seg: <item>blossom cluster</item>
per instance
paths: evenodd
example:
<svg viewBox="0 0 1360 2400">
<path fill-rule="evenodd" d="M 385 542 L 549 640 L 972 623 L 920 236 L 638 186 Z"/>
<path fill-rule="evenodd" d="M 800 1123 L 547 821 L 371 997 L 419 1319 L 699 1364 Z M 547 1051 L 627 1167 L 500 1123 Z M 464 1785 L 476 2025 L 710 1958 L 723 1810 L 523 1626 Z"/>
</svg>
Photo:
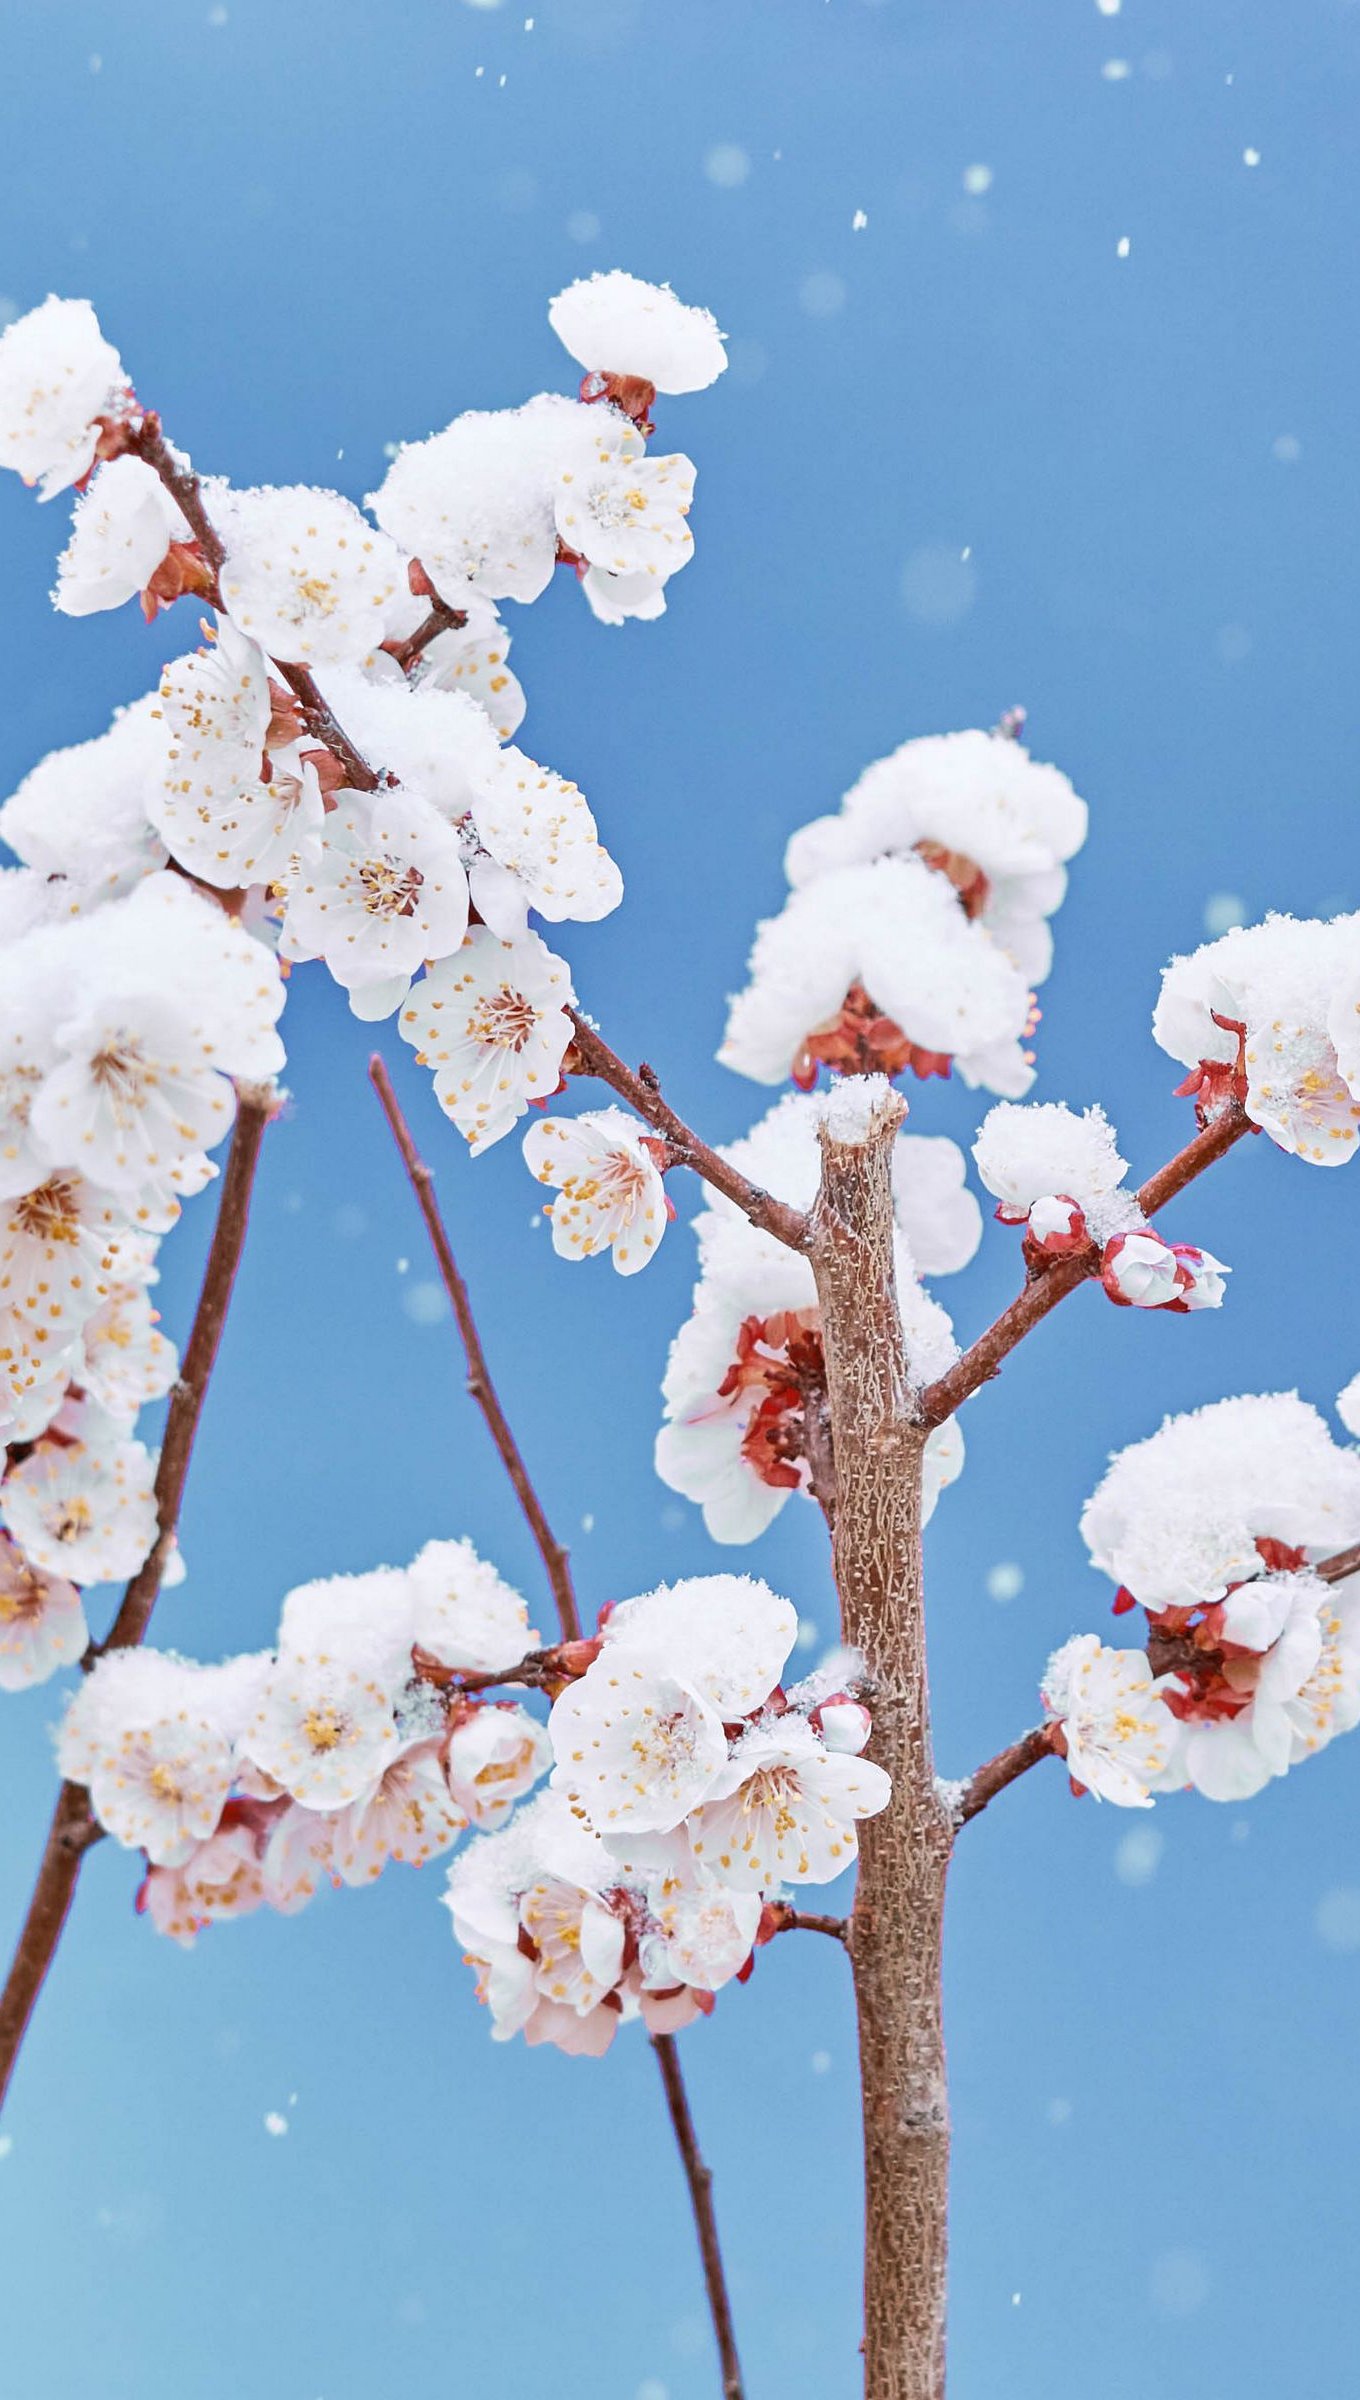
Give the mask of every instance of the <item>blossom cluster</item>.
<svg viewBox="0 0 1360 2400">
<path fill-rule="evenodd" d="M 764 1530 L 794 1491 L 812 1489 L 814 1416 L 826 1406 L 818 1298 L 809 1258 L 753 1226 L 732 1202 L 713 1190 L 695 1222 L 701 1266 L 690 1315 L 674 1340 L 663 1384 L 666 1422 L 656 1439 L 656 1467 L 663 1480 L 702 1507 L 708 1532 L 725 1544 L 751 1541 Z M 945 1372 L 958 1355 L 949 1316 L 920 1278 L 959 1271 L 974 1256 L 981 1234 L 981 1211 L 966 1185 L 964 1156 L 949 1138 L 898 1134 L 893 1155 L 896 1281 L 911 1376 L 918 1386 Z M 744 1138 L 726 1146 L 722 1155 L 757 1186 L 805 1210 L 815 1198 L 820 1168 L 818 1124 L 827 1103 L 815 1095 L 786 1094 Z M 931 1435 L 926 1452 L 926 1511 L 963 1466 L 963 1441 L 953 1418 Z"/>
<path fill-rule="evenodd" d="M 195 476 L 137 401 L 87 302 L 46 301 L 0 337 L 0 460 L 51 493 L 78 486 L 70 541 L 59 563 L 55 605 L 78 616 L 141 597 L 148 614 L 189 592 L 214 602 L 205 646 L 170 661 L 155 692 L 121 712 L 105 735 L 47 757 L 0 811 L 3 838 L 34 873 L 60 878 L 72 908 L 121 894 L 166 865 L 211 891 L 287 964 L 320 957 L 364 1019 L 389 1017 L 434 1072 L 437 1100 L 475 1150 L 503 1136 L 530 1104 L 558 1088 L 570 1036 L 571 973 L 528 922 L 596 921 L 619 905 L 623 881 L 578 787 L 513 744 L 525 710 L 498 604 L 537 598 L 561 561 L 575 569 L 596 614 L 611 623 L 660 613 L 668 580 L 691 556 L 692 463 L 646 453 L 656 392 L 701 390 L 727 363 L 713 318 L 662 288 L 616 272 L 575 283 L 552 304 L 551 321 L 585 373 L 578 398 L 544 393 L 518 409 L 467 412 L 438 433 L 398 451 L 366 514 L 338 492 L 306 486 L 237 488 Z"/>
<path fill-rule="evenodd" d="M 1076 1786 L 1122 1805 L 1149 1806 L 1153 1794 L 1191 1785 L 1216 1801 L 1244 1800 L 1360 1722 L 1360 1578 L 1317 1573 L 1360 1541 L 1360 1449 L 1337 1444 L 1318 1413 L 1292 1393 L 1232 1398 L 1166 1421 L 1159 1432 L 1119 1453 L 1083 1512 L 1082 1530 L 1094 1564 L 1117 1580 L 1116 1613 L 1142 1608 L 1149 1630 L 1145 1650 L 1110 1648 L 1092 1634 L 1075 1637 L 1051 1659 L 1042 1684 L 1045 1709 Z M 1352 1431 L 1360 1419 L 1349 1400 L 1342 1417 Z"/>
<path fill-rule="evenodd" d="M 792 1079 L 809 1089 L 823 1065 L 833 1072 L 948 1074 L 955 1064 L 964 1080 L 1010 1097 L 1022 1097 L 1034 1078 L 1026 1042 L 1037 1018 L 1032 988 L 1050 971 L 1052 948 L 1047 919 L 1064 898 L 1067 860 L 1086 839 L 1087 809 L 1058 769 L 1034 761 L 1011 731 L 972 731 L 913 740 L 867 769 L 832 816 L 795 832 L 785 861 L 792 892 L 781 913 L 759 927 L 746 988 L 732 1003 L 721 1058 L 736 1070 L 766 1084 Z"/>
<path fill-rule="evenodd" d="M 108 1651 L 98 1659 L 68 1707 L 56 1741 L 62 1774 L 87 1788 L 97 1821 L 121 1845 L 144 1852 L 148 1869 L 139 1900 L 155 1929 L 188 1944 L 206 1924 L 267 1906 L 291 1915 L 326 1883 L 358 1885 L 375 1879 L 390 1861 L 419 1865 L 449 1849 L 467 1827 L 498 1825 L 550 1764 L 543 1726 L 522 1706 L 458 1693 L 447 1703 L 414 1664 L 445 1678 L 497 1676 L 520 1662 L 538 1643 L 523 1601 L 464 1540 L 427 1542 L 409 1567 L 334 1577 L 299 1586 L 283 1602 L 276 1650 L 207 1666 L 152 1648 Z"/>
<path fill-rule="evenodd" d="M 1115 1304 L 1185 1313 L 1222 1305 L 1227 1266 L 1194 1245 L 1169 1243 L 1147 1221 L 1137 1199 L 1124 1185 L 1125 1163 L 1118 1153 L 1114 1131 L 1098 1105 L 1079 1116 L 1063 1103 L 1000 1103 L 985 1117 L 972 1151 L 983 1184 L 998 1198 L 997 1219 L 1024 1227 L 1024 1254 L 1031 1268 L 1098 1246 L 1102 1286 Z"/>
<path fill-rule="evenodd" d="M 603 2053 L 622 2023 L 639 2017 L 651 2032 L 672 2032 L 712 2008 L 715 1991 L 748 1971 L 755 1945 L 773 1929 L 783 1888 L 829 1882 L 854 1862 L 857 1823 L 887 1805 L 890 1778 L 861 1754 L 872 1730 L 869 1712 L 840 1682 L 842 1661 L 786 1691 L 779 1682 L 798 1629 L 793 1606 L 757 1580 L 718 1575 L 676 1584 L 619 1604 L 605 1618 L 595 1660 L 555 1699 L 547 1726 L 554 1764 L 549 1788 L 500 1831 L 469 1846 L 449 1870 L 448 1907 L 499 2040 L 517 2034 L 579 2054 Z"/>
<path fill-rule="evenodd" d="M 1164 974 L 1152 1030 L 1161 1047 L 1191 1071 L 1180 1090 L 1195 1097 L 1202 1122 L 1211 1121 L 1231 1099 L 1282 1149 L 1317 1165 L 1345 1164 L 1360 1143 L 1360 912 L 1327 920 L 1300 920 L 1276 914 L 1173 960 Z"/>
</svg>

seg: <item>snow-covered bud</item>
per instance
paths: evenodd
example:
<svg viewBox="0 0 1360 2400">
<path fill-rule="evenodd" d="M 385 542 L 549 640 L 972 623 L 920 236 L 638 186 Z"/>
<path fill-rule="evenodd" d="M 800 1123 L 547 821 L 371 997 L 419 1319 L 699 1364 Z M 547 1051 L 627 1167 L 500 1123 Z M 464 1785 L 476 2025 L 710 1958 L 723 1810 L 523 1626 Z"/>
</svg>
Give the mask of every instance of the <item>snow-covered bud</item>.
<svg viewBox="0 0 1360 2400">
<path fill-rule="evenodd" d="M 1106 1245 L 1101 1264 L 1101 1280 L 1107 1295 L 1118 1305 L 1153 1309 L 1171 1305 L 1181 1297 L 1180 1268 L 1175 1250 L 1152 1230 L 1119 1235 Z"/>
<path fill-rule="evenodd" d="M 872 1720 L 868 1710 L 844 1692 L 835 1692 L 811 1712 L 809 1721 L 820 1734 L 827 1751 L 857 1755 L 864 1750 L 872 1730 Z"/>
<path fill-rule="evenodd" d="M 1041 1196 L 1032 1204 L 1027 1223 L 1026 1250 L 1047 1257 L 1069 1256 L 1087 1246 L 1090 1236 L 1085 1213 L 1076 1201 L 1063 1194 Z"/>
</svg>

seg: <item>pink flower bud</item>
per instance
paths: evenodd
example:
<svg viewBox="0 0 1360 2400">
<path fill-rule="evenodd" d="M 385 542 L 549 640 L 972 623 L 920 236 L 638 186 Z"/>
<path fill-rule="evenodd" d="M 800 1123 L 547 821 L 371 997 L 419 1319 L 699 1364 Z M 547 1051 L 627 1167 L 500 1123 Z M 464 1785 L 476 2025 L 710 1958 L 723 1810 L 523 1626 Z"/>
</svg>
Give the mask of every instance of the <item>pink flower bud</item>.
<svg viewBox="0 0 1360 2400">
<path fill-rule="evenodd" d="M 1045 1195 L 1035 1200 L 1028 1214 L 1027 1248 L 1045 1256 L 1058 1257 L 1070 1255 L 1086 1246 L 1090 1239 L 1086 1218 L 1078 1203 L 1064 1195 Z"/>
<path fill-rule="evenodd" d="M 1145 1231 L 1118 1235 L 1107 1244 L 1102 1257 L 1101 1279 L 1106 1292 L 1117 1305 L 1153 1308 L 1168 1306 L 1181 1298 L 1180 1264 L 1174 1249 L 1150 1228 Z"/>
<path fill-rule="evenodd" d="M 857 1755 L 863 1751 L 873 1728 L 869 1711 L 844 1693 L 836 1693 L 812 1711 L 811 1721 L 829 1751 Z"/>
</svg>

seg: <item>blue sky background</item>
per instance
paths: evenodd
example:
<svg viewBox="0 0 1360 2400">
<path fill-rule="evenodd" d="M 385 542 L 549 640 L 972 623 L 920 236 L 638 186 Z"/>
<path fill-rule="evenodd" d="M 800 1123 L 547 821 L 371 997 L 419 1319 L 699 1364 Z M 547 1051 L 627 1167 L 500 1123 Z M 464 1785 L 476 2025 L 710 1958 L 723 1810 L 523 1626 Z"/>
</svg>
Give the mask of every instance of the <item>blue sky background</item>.
<svg viewBox="0 0 1360 2400">
<path fill-rule="evenodd" d="M 571 380 L 545 302 L 574 273 L 621 264 L 711 305 L 732 336 L 732 369 L 712 394 L 664 405 L 660 433 L 698 461 L 697 551 L 660 626 L 596 628 L 567 579 L 513 622 L 529 749 L 582 781 L 629 882 L 620 914 L 567 940 L 582 999 L 713 1136 L 740 1132 L 764 1103 L 711 1059 L 755 916 L 779 901 L 783 838 L 905 735 L 991 721 L 1012 701 L 1093 805 L 1045 997 L 1037 1096 L 1104 1101 L 1141 1170 L 1190 1130 L 1148 1026 L 1161 962 L 1199 939 L 1214 895 L 1308 912 L 1360 903 L 1354 856 L 1356 546 L 1354 241 L 1360 8 L 1335 0 L 1130 0 L 1111 18 L 1088 0 L 587 0 L 140 0 L 0 7 L 0 293 L 25 308 L 49 291 L 91 295 L 146 398 L 200 464 L 248 480 L 377 481 L 386 442 Z M 14 2090 L 0 2166 L 6 2390 L 30 2400 L 373 2400 L 407 2387 L 465 2400 L 707 2400 L 715 2383 L 684 2195 L 650 2055 L 636 2036 L 598 2065 L 490 2045 L 429 1872 L 210 1934 L 185 1956 L 133 1919 L 134 1861 L 95 1854 Z M 947 1977 L 957 2141 L 952 2389 L 958 2400 L 1038 2400 L 1069 2380 L 1105 2400 L 1343 2389 L 1356 2357 L 1360 1750 L 1345 1743 L 1244 1810 L 1174 1800 L 1149 1820 L 1070 1802 L 1057 1772 L 1034 1775 L 962 1840 L 954 1877 Z M 420 1229 L 364 1079 L 366 1035 L 318 971 L 298 976 L 287 1016 L 293 1112 L 269 1137 L 256 1222 L 184 1521 L 191 1580 L 162 1605 L 160 1635 L 201 1656 L 267 1642 L 289 1583 L 466 1532 L 538 1598 L 538 1575 L 430 1296 Z M 1237 1270 L 1221 1316 L 1143 1321 L 1080 1295 L 967 1410 L 969 1467 L 928 1537 L 939 1757 L 962 1773 L 1029 1722 L 1049 1647 L 1106 1616 L 1075 1522 L 1110 1449 L 1224 1390 L 1297 1387 L 1324 1406 L 1360 1364 L 1351 1304 L 1356 1176 L 1313 1173 L 1259 1142 L 1236 1153 L 1173 1219 Z M 553 1260 L 514 1141 L 473 1165 L 398 1057 L 519 1430 L 593 1605 L 727 1560 L 650 1470 L 658 1375 L 692 1277 L 683 1227 L 640 1285 Z M 843 1959 L 813 1940 L 780 1942 L 683 2047 L 718 2192 L 753 2400 L 849 2400 L 857 2388 L 858 2171 L 853 2017 Z M 191 613 L 67 624 L 45 606 L 64 515 L 0 492 L 0 789 L 51 745 L 87 736 L 194 636 Z M 2 1704 L 0 1922 L 17 1921 L 50 1802 L 52 1689 Z M 833 1616 L 820 1520 L 800 1504 L 745 1556 L 829 1635 Z M 1014 1238 L 992 1227 L 976 1267 L 941 1289 L 967 1337 L 1015 1288 Z M 165 1253 L 164 1314 L 182 1336 L 208 1227 L 201 1204 Z M 914 1127 L 971 1135 L 978 1104 L 937 1084 L 912 1096 Z M 987 1593 L 998 1563 L 1026 1579 L 1007 1606 Z"/>
</svg>

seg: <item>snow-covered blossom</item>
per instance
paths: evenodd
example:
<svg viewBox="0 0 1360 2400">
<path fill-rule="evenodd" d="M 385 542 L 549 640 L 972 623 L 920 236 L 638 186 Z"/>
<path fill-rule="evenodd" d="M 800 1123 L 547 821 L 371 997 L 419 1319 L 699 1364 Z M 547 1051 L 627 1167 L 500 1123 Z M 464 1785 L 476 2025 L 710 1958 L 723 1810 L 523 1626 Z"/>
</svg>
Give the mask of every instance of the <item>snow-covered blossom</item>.
<svg viewBox="0 0 1360 2400">
<path fill-rule="evenodd" d="M 41 1443 L 8 1473 L 0 1487 L 0 1511 L 14 1539 L 37 1567 L 82 1586 L 130 1577 L 143 1562 L 155 1540 L 157 1520 L 153 1488 L 154 1460 L 143 1444 L 132 1439 L 103 1443 Z"/>
<path fill-rule="evenodd" d="M 1128 1808 L 1152 1806 L 1151 1788 L 1160 1782 L 1177 1753 L 1179 1728 L 1163 1697 L 1166 1679 L 1155 1679 L 1143 1652 L 1110 1648 L 1090 1633 L 1070 1640 L 1050 1658 L 1043 1680 L 1042 1697 L 1048 1719 L 1058 1730 L 1058 1743 L 1074 1782 L 1097 1797 Z"/>
<path fill-rule="evenodd" d="M 27 483 L 38 484 L 43 500 L 80 481 L 94 461 L 101 415 L 124 406 L 130 395 L 118 353 L 103 337 L 90 302 L 52 297 L 10 324 L 0 336 L 0 466 L 19 473 Z"/>
<path fill-rule="evenodd" d="M 234 1778 L 234 1746 L 269 1666 L 266 1658 L 243 1657 L 218 1667 L 204 1667 L 150 1648 L 107 1651 L 73 1696 L 57 1738 L 58 1763 L 63 1776 L 87 1786 L 98 1822 L 124 1846 L 143 1849 L 154 1864 L 181 1867 L 217 1828 Z"/>
<path fill-rule="evenodd" d="M 828 1882 L 853 1862 L 857 1854 L 856 1821 L 881 1812 L 891 1796 L 891 1780 L 882 1768 L 862 1757 L 828 1750 L 802 1717 L 790 1715 L 757 1725 L 741 1736 L 689 1824 L 693 1857 L 722 1880 L 739 1888 L 766 1889 L 779 1883 Z"/>
<path fill-rule="evenodd" d="M 53 1156 L 77 1160 L 111 1192 L 134 1192 L 161 1177 L 190 1155 L 217 1145 L 231 1128 L 236 1102 L 230 1081 L 205 1060 L 182 1008 L 163 990 L 118 994 L 102 989 L 60 1031 L 64 1056 L 49 1072 L 32 1104 L 32 1127 Z"/>
<path fill-rule="evenodd" d="M 838 815 L 818 820 L 794 833 L 785 859 L 789 880 L 797 888 L 843 867 L 917 855 L 951 884 L 965 913 L 982 924 L 1030 983 L 1043 980 L 1051 966 L 1052 946 L 1047 920 L 1066 894 L 1065 862 L 1084 843 L 1087 808 L 1058 769 L 1032 760 L 1020 742 L 1004 734 L 972 730 L 910 741 L 866 769 L 844 799 Z"/>
<path fill-rule="evenodd" d="M 546 589 L 556 565 L 558 541 L 554 510 L 563 475 L 585 470 L 602 445 L 632 430 L 622 416 L 556 395 L 540 394 L 515 410 L 467 412 L 428 439 L 403 446 L 368 504 L 382 529 L 414 557 L 451 606 L 461 607 L 467 585 L 487 599 L 532 602 Z"/>
<path fill-rule="evenodd" d="M 1120 1451 L 1082 1513 L 1081 1528 L 1094 1564 L 1150 1611 L 1203 1607 L 1223 1599 L 1230 1586 L 1268 1571 L 1259 1544 L 1282 1545 L 1314 1560 L 1339 1552 L 1360 1538 L 1360 1453 L 1336 1444 L 1319 1413 L 1291 1393 L 1225 1399 L 1189 1415 L 1169 1417 L 1155 1434 Z"/>
<path fill-rule="evenodd" d="M 73 1334 L 81 1322 L 110 1297 L 119 1281 L 127 1277 L 134 1262 L 128 1253 L 135 1242 L 126 1219 L 105 1193 L 72 1174 L 54 1174 L 19 1197 L 0 1203 L 0 1310 L 14 1311 L 54 1337 Z"/>
<path fill-rule="evenodd" d="M 554 1251 L 567 1258 L 585 1258 L 608 1246 L 616 1271 L 627 1276 L 641 1270 L 655 1253 L 667 1224 L 667 1202 L 662 1179 L 646 1135 L 626 1112 L 613 1106 L 572 1119 L 549 1116 L 533 1126 L 524 1138 L 524 1158 L 539 1182 L 556 1188 L 561 1197 L 544 1205 L 551 1219 Z"/>
<path fill-rule="evenodd" d="M 981 1180 L 998 1201 L 1002 1221 L 1017 1223 L 1027 1220 L 1037 1205 L 1060 1197 L 1076 1204 L 1093 1238 L 1103 1241 L 1139 1222 L 1135 1203 L 1119 1191 L 1128 1168 L 1117 1150 L 1115 1133 L 1098 1105 L 1078 1114 L 1061 1103 L 1000 1103 L 987 1112 L 972 1149 Z"/>
<path fill-rule="evenodd" d="M 102 466 L 76 503 L 70 540 L 59 561 L 54 603 L 62 613 L 77 617 L 119 607 L 150 586 L 172 543 L 189 539 L 191 530 L 156 472 L 142 461 L 124 453 Z"/>
<path fill-rule="evenodd" d="M 314 1808 L 346 1807 L 373 1789 L 399 1746 L 395 1704 L 410 1674 L 411 1600 L 405 1577 L 391 1569 L 333 1578 L 295 1588 L 284 1604 L 277 1658 L 240 1746 L 243 1755 L 299 1800 Z"/>
<path fill-rule="evenodd" d="M 1349 1381 L 1337 1397 L 1336 1406 L 1337 1413 L 1346 1429 L 1355 1437 L 1360 1438 L 1360 1373 Z"/>
<path fill-rule="evenodd" d="M 481 1560 L 470 1541 L 452 1539 L 427 1541 L 407 1571 L 413 1641 L 445 1667 L 471 1672 L 497 1672 L 509 1669 L 539 1645 L 540 1636 L 529 1620 L 526 1604 L 489 1563 Z"/>
<path fill-rule="evenodd" d="M 276 659 L 321 667 L 362 659 L 380 637 L 385 613 L 405 583 L 404 562 L 392 539 L 369 523 L 352 503 L 332 491 L 303 486 L 232 489 L 220 514 L 219 530 L 227 548 L 219 578 L 225 613 Z"/>
<path fill-rule="evenodd" d="M 73 1664 L 83 1653 L 89 1636 L 79 1591 L 68 1580 L 37 1568 L 10 1539 L 0 1533 L 0 1691 L 14 1691 L 46 1680 L 63 1666 Z"/>
<path fill-rule="evenodd" d="M 1034 1072 L 1022 1045 L 1030 1023 L 1030 993 L 1026 980 L 983 929 L 961 910 L 949 883 L 915 856 L 838 869 L 793 892 L 780 915 L 760 925 L 750 963 L 751 982 L 732 1002 L 720 1059 L 762 1083 L 814 1081 L 820 1067 L 926 1075 L 958 1067 L 965 1081 L 1018 1097 L 1028 1088 Z"/>
<path fill-rule="evenodd" d="M 1284 1150 L 1316 1164 L 1338 1165 L 1350 1158 L 1360 1141 L 1360 913 L 1323 922 L 1272 915 L 1259 925 L 1238 928 L 1187 956 L 1176 958 L 1165 971 L 1152 1029 L 1160 1047 L 1193 1070 L 1181 1090 L 1195 1092 L 1202 1116 L 1213 1116 L 1231 1096 L 1241 1099 L 1248 1116 Z"/>
<path fill-rule="evenodd" d="M 469 592 L 460 596 L 460 607 L 470 612 L 467 627 L 447 629 L 427 645 L 414 671 L 414 689 L 443 689 L 472 698 L 483 711 L 500 741 L 511 740 L 523 721 L 527 705 L 523 688 L 507 661 L 512 638 L 491 607 L 475 612 L 470 605 L 477 596 Z"/>
<path fill-rule="evenodd" d="M 693 463 L 681 453 L 658 459 L 647 458 L 642 437 L 630 431 L 615 444 L 603 446 L 585 473 L 573 468 L 564 472 L 555 508 L 556 531 L 566 548 L 603 572 L 661 584 L 687 562 L 693 550 L 693 536 L 686 521 L 692 504 L 695 475 Z"/>
<path fill-rule="evenodd" d="M 824 1378 L 816 1289 L 809 1259 L 753 1228 L 732 1204 L 713 1192 L 695 1222 L 703 1270 L 692 1311 L 672 1346 L 663 1386 L 667 1418 L 656 1443 L 656 1467 L 663 1480 L 702 1506 L 709 1534 L 723 1542 L 747 1542 L 763 1531 L 793 1491 L 809 1488 L 809 1408 L 818 1411 Z M 912 1380 L 923 1385 L 946 1371 L 958 1355 L 948 1315 L 919 1282 L 919 1272 L 948 1273 L 968 1263 L 981 1237 L 981 1212 L 964 1182 L 965 1162 L 957 1146 L 946 1138 L 900 1135 L 894 1147 L 893 1178 L 898 1296 Z M 818 1128 L 824 1102 L 791 1092 L 741 1140 L 724 1146 L 723 1156 L 759 1186 L 801 1209 L 812 1205 L 820 1172 Z M 952 1419 L 931 1435 L 926 1456 L 926 1510 L 962 1466 L 962 1443 Z"/>
<path fill-rule="evenodd" d="M 295 958 L 322 956 L 337 982 L 358 990 L 415 973 L 424 959 L 448 958 L 461 947 L 468 923 L 468 884 L 457 839 L 441 817 L 413 792 L 390 789 L 344 800 L 326 819 L 322 840 L 288 878 L 283 940 L 286 953 Z"/>
<path fill-rule="evenodd" d="M 682 1580 L 615 1604 L 604 1627 L 605 1650 L 586 1675 L 607 1678 L 613 1663 L 626 1651 L 640 1659 L 664 1663 L 708 1702 L 725 1722 L 746 1717 L 762 1706 L 777 1688 L 797 1635 L 798 1621 L 794 1605 L 758 1578 L 730 1573 Z"/>
<path fill-rule="evenodd" d="M 47 754 L 0 808 L 0 836 L 23 862 L 45 877 L 65 878 L 63 898 L 69 908 L 90 907 L 129 891 L 165 861 L 165 847 L 151 819 L 152 800 L 163 770 L 164 737 L 153 695 L 119 711 L 104 735 Z"/>
<path fill-rule="evenodd" d="M 636 377 L 671 395 L 708 388 L 727 367 L 724 338 L 708 310 L 681 302 L 668 285 L 653 285 L 618 269 L 573 282 L 550 303 L 549 322 L 571 357 L 588 370 L 605 375 Z"/>
<path fill-rule="evenodd" d="M 457 955 L 443 959 L 422 978 L 399 1013 L 399 1031 L 434 1072 L 435 1097 L 477 1154 L 508 1131 L 532 1100 L 555 1092 L 573 1027 L 567 1009 L 573 997 L 569 970 L 534 933 L 503 941 L 484 926 L 473 927 Z"/>
</svg>

